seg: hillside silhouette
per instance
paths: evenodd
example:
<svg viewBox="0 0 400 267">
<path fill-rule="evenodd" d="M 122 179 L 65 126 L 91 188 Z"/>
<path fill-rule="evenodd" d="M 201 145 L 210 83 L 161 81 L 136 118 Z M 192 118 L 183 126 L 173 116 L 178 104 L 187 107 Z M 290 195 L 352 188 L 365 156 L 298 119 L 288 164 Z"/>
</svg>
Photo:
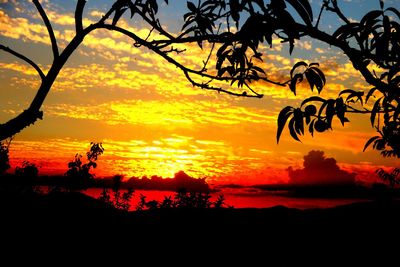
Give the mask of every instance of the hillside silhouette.
<svg viewBox="0 0 400 267">
<path fill-rule="evenodd" d="M 18 250 L 22 252 L 31 251 L 56 251 L 61 255 L 77 255 L 68 251 L 73 243 L 74 249 L 96 249 L 103 252 L 107 252 L 106 257 L 122 251 L 131 242 L 130 249 L 135 248 L 133 254 L 149 252 L 150 247 L 153 253 L 166 252 L 171 253 L 175 250 L 190 255 L 202 255 L 202 259 L 211 259 L 211 255 L 216 255 L 217 259 L 234 260 L 232 256 L 221 251 L 240 253 L 236 257 L 248 257 L 248 262 L 268 256 L 268 262 L 279 260 L 281 266 L 293 266 L 289 263 L 322 263 L 316 255 L 327 257 L 335 257 L 329 262 L 357 259 L 359 263 L 367 258 L 357 258 L 369 251 L 374 251 L 371 257 L 382 255 L 381 244 L 395 241 L 400 237 L 399 232 L 395 230 L 399 224 L 400 203 L 396 201 L 378 201 L 359 203 L 327 209 L 296 210 L 280 206 L 264 209 L 162 209 L 128 212 L 112 208 L 104 203 L 77 192 L 57 192 L 45 195 L 33 193 L 21 195 L 14 195 L 2 192 L 0 196 L 1 228 L 8 231 L 3 232 L 2 242 L 19 243 Z M 396 254 L 388 254 L 381 262 L 394 260 Z M 171 254 L 169 259 L 177 259 L 183 256 L 177 254 Z M 35 246 L 38 239 L 46 241 L 41 245 Z M 120 248 L 110 244 L 121 244 Z M 384 251 L 392 251 L 391 246 Z M 362 250 L 362 254 L 358 254 L 358 250 Z M 205 248 L 211 252 L 205 253 Z"/>
</svg>

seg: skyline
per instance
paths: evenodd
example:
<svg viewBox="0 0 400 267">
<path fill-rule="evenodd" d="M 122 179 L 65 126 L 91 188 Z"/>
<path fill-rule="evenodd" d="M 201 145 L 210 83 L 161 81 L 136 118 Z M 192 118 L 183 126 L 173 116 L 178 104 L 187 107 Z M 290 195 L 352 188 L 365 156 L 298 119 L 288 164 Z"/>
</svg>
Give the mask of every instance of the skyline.
<svg viewBox="0 0 400 267">
<path fill-rule="evenodd" d="M 44 105 L 44 119 L 31 126 L 16 136 L 10 149 L 10 157 L 15 166 L 24 160 L 36 162 L 41 166 L 41 173 L 62 173 L 70 159 L 77 153 L 85 153 L 91 141 L 104 143 L 105 153 L 99 160 L 99 175 L 122 173 L 128 176 L 157 175 L 168 177 L 181 170 L 195 177 L 209 176 L 214 182 L 228 182 L 246 184 L 284 182 L 288 180 L 287 167 L 298 168 L 302 166 L 303 156 L 312 150 L 323 150 L 327 156 L 335 158 L 342 169 L 357 173 L 357 180 L 371 179 L 374 170 L 380 167 L 396 167 L 397 160 L 393 158 L 383 158 L 377 151 L 369 150 L 362 152 L 365 143 L 375 132 L 372 128 L 367 117 L 351 114 L 349 123 L 342 127 L 336 119 L 333 132 L 304 136 L 301 143 L 294 141 L 285 129 L 278 146 L 275 139 L 277 126 L 276 121 L 279 111 L 287 105 L 299 105 L 304 97 L 312 95 L 306 84 L 299 85 L 298 95 L 294 96 L 287 87 L 279 88 L 261 82 L 256 84 L 257 90 L 265 95 L 263 99 L 244 99 L 193 88 L 180 72 L 166 62 L 146 50 L 133 47 L 128 40 L 112 33 L 98 31 L 88 36 L 63 69 Z M 327 85 L 321 94 L 325 97 L 334 95 L 346 88 L 365 88 L 366 85 L 347 60 L 338 51 L 305 38 L 289 58 L 287 46 L 276 42 L 272 49 L 264 48 L 267 60 L 262 64 L 271 77 L 287 77 L 292 65 L 299 60 L 319 62 L 327 77 Z M 51 51 L 46 30 L 29 1 L 3 1 L 0 5 L 0 42 L 33 57 L 45 70 L 51 59 Z M 39 81 L 37 74 L 27 66 L 4 52 L 0 54 L 0 76 L 2 87 L 0 94 L 0 120 L 5 121 L 25 108 L 33 96 Z M 72 6 L 61 5 L 62 1 L 42 1 L 62 47 L 71 36 L 74 25 Z M 102 14 L 98 7 L 105 1 L 89 1 L 85 16 L 85 25 Z M 192 46 L 190 52 L 178 58 L 193 65 L 201 65 L 202 50 Z M 177 8 L 177 15 L 169 17 L 174 3 L 170 3 L 162 17 L 172 29 L 176 28 L 175 18 L 181 19 L 180 13 L 184 9 Z M 371 1 L 352 1 L 365 4 L 359 9 L 343 9 L 351 13 L 350 17 L 356 19 L 358 14 L 371 7 Z M 141 36 L 146 36 L 149 31 L 124 18 L 123 22 L 126 27 L 135 27 Z M 334 21 L 328 19 L 323 26 L 328 30 L 334 26 Z M 396 6 L 395 1 L 385 1 L 389 5 Z"/>
</svg>

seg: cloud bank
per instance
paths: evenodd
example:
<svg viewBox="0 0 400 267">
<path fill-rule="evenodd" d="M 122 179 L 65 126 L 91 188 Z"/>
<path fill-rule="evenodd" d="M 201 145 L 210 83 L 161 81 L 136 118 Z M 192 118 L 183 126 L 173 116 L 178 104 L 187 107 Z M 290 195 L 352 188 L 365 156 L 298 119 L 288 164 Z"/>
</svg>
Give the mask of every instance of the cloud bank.
<svg viewBox="0 0 400 267">
<path fill-rule="evenodd" d="M 355 183 L 355 178 L 356 174 L 341 170 L 334 158 L 326 158 L 323 151 L 318 151 L 312 150 L 305 156 L 303 164 L 304 168 L 300 169 L 293 169 L 293 167 L 288 167 L 289 179 L 289 183 L 295 185 L 350 185 Z"/>
</svg>

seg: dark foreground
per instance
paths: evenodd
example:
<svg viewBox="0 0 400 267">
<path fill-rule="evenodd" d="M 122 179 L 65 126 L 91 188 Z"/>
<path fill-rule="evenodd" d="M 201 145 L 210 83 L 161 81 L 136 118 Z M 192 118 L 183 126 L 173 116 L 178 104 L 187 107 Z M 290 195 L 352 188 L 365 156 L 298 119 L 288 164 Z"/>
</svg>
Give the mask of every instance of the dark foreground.
<svg viewBox="0 0 400 267">
<path fill-rule="evenodd" d="M 61 193 L 41 195 L 31 193 L 18 195 L 2 193 L 0 197 L 2 242 L 8 249 L 25 252 L 38 250 L 45 254 L 51 251 L 63 254 L 67 252 L 71 255 L 92 249 L 96 251 L 105 250 L 111 253 L 114 249 L 123 255 L 122 251 L 126 250 L 133 254 L 169 252 L 171 257 L 180 257 L 188 251 L 201 259 L 211 255 L 232 260 L 236 257 L 243 257 L 249 260 L 259 258 L 269 262 L 274 259 L 279 259 L 279 264 L 269 266 L 308 266 L 288 263 L 296 262 L 316 263 L 320 266 L 348 266 L 348 259 L 356 260 L 355 266 L 363 266 L 360 262 L 369 262 L 373 259 L 379 259 L 379 263 L 371 266 L 398 266 L 400 259 L 400 201 L 383 200 L 359 203 L 327 209 L 297 210 L 281 206 L 265 209 L 177 209 L 129 212 L 114 209 L 97 200 L 79 193 Z"/>
</svg>

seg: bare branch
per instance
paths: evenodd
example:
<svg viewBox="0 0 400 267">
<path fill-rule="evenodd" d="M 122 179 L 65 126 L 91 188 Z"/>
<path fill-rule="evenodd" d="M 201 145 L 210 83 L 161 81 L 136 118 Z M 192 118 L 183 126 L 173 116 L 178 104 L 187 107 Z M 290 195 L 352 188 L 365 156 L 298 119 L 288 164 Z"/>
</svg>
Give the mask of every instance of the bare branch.
<svg viewBox="0 0 400 267">
<path fill-rule="evenodd" d="M 342 19 L 346 24 L 350 24 L 350 22 L 348 18 L 344 15 L 338 6 L 337 1 L 337 0 L 331 0 L 333 7 L 326 5 L 326 9 L 337 14 L 341 20 Z"/>
<path fill-rule="evenodd" d="M 45 77 L 44 73 L 43 72 L 37 64 L 32 61 L 32 60 L 21 54 L 15 51 L 8 47 L 4 46 L 0 44 L 0 49 L 9 53 L 21 59 L 32 66 L 38 73 L 41 79 L 43 80 Z"/>
<path fill-rule="evenodd" d="M 189 80 L 192 84 L 194 86 L 199 87 L 206 90 L 211 90 L 216 91 L 219 93 L 224 93 L 235 96 L 246 97 L 250 97 L 261 98 L 264 96 L 261 94 L 259 94 L 251 90 L 254 94 L 255 95 L 249 95 L 245 93 L 237 93 L 218 87 L 210 86 L 209 83 L 199 83 L 193 80 L 190 76 L 188 71 L 184 70 L 183 71 L 188 81 Z"/>
<path fill-rule="evenodd" d="M 316 28 L 318 28 L 321 18 L 323 11 L 327 6 L 326 2 L 324 2 L 321 7 L 318 17 L 315 27 Z"/>
<path fill-rule="evenodd" d="M 111 15 L 115 10 L 116 8 L 116 4 L 114 4 L 106 13 L 99 21 L 98 24 L 103 24 Z"/>
<path fill-rule="evenodd" d="M 149 19 L 140 9 L 138 9 L 135 4 L 135 12 L 139 14 L 151 27 L 157 30 L 160 34 L 165 36 L 170 39 L 174 39 L 174 36 L 173 36 L 168 32 L 161 27 L 160 23 L 155 20 L 154 15 L 153 16 L 153 21 L 150 17 Z"/>
<path fill-rule="evenodd" d="M 201 71 L 202 71 L 202 72 L 207 70 L 207 66 L 212 54 L 214 50 L 215 46 L 216 42 L 212 43 L 212 46 L 206 60 L 204 61 L 203 62 L 203 67 Z M 217 31 L 217 35 L 218 35 L 221 27 L 221 24 L 219 24 Z"/>
<path fill-rule="evenodd" d="M 235 78 L 229 77 L 222 77 L 208 74 L 203 71 L 199 70 L 194 70 L 186 67 L 162 51 L 158 48 L 152 45 L 151 42 L 147 42 L 128 30 L 113 25 L 107 24 L 101 25 L 95 25 L 94 28 L 102 28 L 119 32 L 134 40 L 138 45 L 146 47 L 156 53 L 162 57 L 170 63 L 174 65 L 180 69 L 185 73 L 189 73 L 193 74 L 198 75 L 204 78 L 208 78 L 213 80 L 226 81 L 230 81 L 235 80 Z M 259 80 L 262 80 L 266 82 L 281 86 L 286 86 L 286 83 L 281 83 L 272 81 L 265 77 L 259 77 Z M 251 97 L 251 95 L 245 95 L 233 93 L 235 95 Z M 224 90 L 216 90 L 219 91 L 224 92 Z M 260 94 L 257 94 L 257 97 L 260 97 Z"/>
<path fill-rule="evenodd" d="M 48 32 L 51 42 L 54 58 L 54 59 L 58 58 L 59 54 L 59 52 L 56 39 L 50 22 L 43 8 L 39 2 L 38 0 L 33 0 L 33 2 L 35 5 L 42 18 L 43 21 L 48 31 Z"/>
<path fill-rule="evenodd" d="M 77 3 L 75 13 L 75 20 L 76 32 L 77 34 L 83 31 L 82 18 L 83 12 L 86 2 L 86 0 L 78 0 Z"/>
<path fill-rule="evenodd" d="M 382 92 L 386 92 L 390 90 L 390 86 L 379 79 L 375 78 L 369 70 L 366 65 L 361 62 L 362 58 L 362 52 L 349 46 L 348 42 L 339 40 L 331 35 L 320 30 L 315 28 L 309 28 L 304 25 L 296 23 L 295 25 L 297 29 L 301 32 L 306 32 L 309 37 L 319 40 L 333 46 L 340 48 L 348 57 L 352 63 L 354 68 L 360 72 L 363 76 L 366 82 L 380 89 Z"/>
</svg>

